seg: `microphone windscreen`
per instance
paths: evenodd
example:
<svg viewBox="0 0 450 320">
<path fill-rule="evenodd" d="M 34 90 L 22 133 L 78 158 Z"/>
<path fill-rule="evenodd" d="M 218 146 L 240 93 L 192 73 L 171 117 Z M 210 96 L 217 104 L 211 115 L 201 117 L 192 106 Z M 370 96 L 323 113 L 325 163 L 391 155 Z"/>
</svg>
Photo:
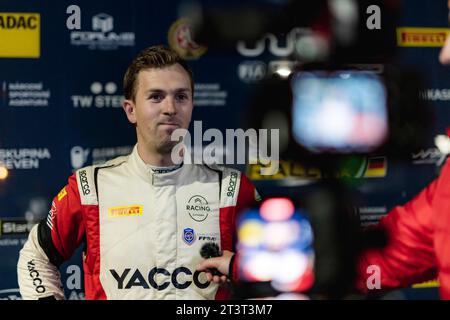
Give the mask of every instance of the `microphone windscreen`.
<svg viewBox="0 0 450 320">
<path fill-rule="evenodd" d="M 206 258 L 218 257 L 222 255 L 222 253 L 219 248 L 219 247 L 216 243 L 212 242 L 207 242 L 201 247 L 200 254 L 203 258 L 208 259 Z"/>
</svg>

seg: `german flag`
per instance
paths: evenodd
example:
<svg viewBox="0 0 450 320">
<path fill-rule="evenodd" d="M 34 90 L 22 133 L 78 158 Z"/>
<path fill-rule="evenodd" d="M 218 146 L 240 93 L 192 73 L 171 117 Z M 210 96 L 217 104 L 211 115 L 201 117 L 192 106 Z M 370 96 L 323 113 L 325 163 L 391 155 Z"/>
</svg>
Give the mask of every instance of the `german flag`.
<svg viewBox="0 0 450 320">
<path fill-rule="evenodd" d="M 387 161 L 386 157 L 382 156 L 378 156 L 380 157 L 369 157 L 367 161 L 367 164 L 366 169 L 364 175 L 365 178 L 381 177 L 385 177 L 387 172 Z"/>
</svg>

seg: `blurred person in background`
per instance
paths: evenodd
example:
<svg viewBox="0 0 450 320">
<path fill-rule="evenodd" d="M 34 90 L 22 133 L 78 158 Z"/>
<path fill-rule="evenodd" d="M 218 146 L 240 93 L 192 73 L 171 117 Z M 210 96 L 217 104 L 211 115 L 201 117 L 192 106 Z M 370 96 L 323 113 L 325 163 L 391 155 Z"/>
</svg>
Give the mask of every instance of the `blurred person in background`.
<svg viewBox="0 0 450 320">
<path fill-rule="evenodd" d="M 367 250 L 359 257 L 357 286 L 359 290 L 368 293 L 373 285 L 373 275 L 367 270 L 371 266 L 379 267 L 379 289 L 383 291 L 390 289 L 405 287 L 424 281 L 438 279 L 440 286 L 440 298 L 445 299 L 450 299 L 450 164 L 448 160 L 444 165 L 439 176 L 415 197 L 403 206 L 397 206 L 381 219 L 379 223 L 375 228 L 385 232 L 388 238 L 388 243 L 384 248 Z M 442 65 L 450 65 L 450 36 L 447 36 L 445 43 L 439 54 L 439 60 Z M 450 0 L 448 6 L 450 12 Z"/>
</svg>

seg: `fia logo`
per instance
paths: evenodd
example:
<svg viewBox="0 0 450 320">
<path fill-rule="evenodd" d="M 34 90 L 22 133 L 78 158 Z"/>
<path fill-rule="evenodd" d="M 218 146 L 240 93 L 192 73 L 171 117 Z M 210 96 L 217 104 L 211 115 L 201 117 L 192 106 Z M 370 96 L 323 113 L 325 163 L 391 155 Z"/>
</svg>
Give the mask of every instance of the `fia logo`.
<svg viewBox="0 0 450 320">
<path fill-rule="evenodd" d="M 191 244 L 195 241 L 196 237 L 194 230 L 191 228 L 185 228 L 183 231 L 183 237 L 182 237 L 184 242 L 189 245 L 193 245 Z"/>
</svg>

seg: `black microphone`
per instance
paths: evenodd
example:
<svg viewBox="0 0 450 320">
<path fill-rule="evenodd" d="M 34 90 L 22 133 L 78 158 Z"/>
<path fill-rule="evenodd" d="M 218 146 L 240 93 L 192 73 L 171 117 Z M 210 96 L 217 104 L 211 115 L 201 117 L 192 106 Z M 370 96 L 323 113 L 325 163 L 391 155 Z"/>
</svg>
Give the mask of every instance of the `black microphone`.
<svg viewBox="0 0 450 320">
<path fill-rule="evenodd" d="M 204 244 L 203 244 L 200 251 L 200 255 L 204 258 L 207 259 L 209 258 L 222 256 L 222 252 L 220 250 L 218 245 L 214 242 L 208 242 Z"/>
<path fill-rule="evenodd" d="M 209 258 L 222 256 L 222 252 L 221 252 L 219 247 L 216 243 L 212 242 L 208 242 L 204 244 L 203 244 L 200 250 L 200 254 L 203 258 L 207 259 Z M 218 270 L 214 268 L 215 269 L 210 270 L 213 275 L 217 275 L 220 276 L 222 275 Z"/>
</svg>

